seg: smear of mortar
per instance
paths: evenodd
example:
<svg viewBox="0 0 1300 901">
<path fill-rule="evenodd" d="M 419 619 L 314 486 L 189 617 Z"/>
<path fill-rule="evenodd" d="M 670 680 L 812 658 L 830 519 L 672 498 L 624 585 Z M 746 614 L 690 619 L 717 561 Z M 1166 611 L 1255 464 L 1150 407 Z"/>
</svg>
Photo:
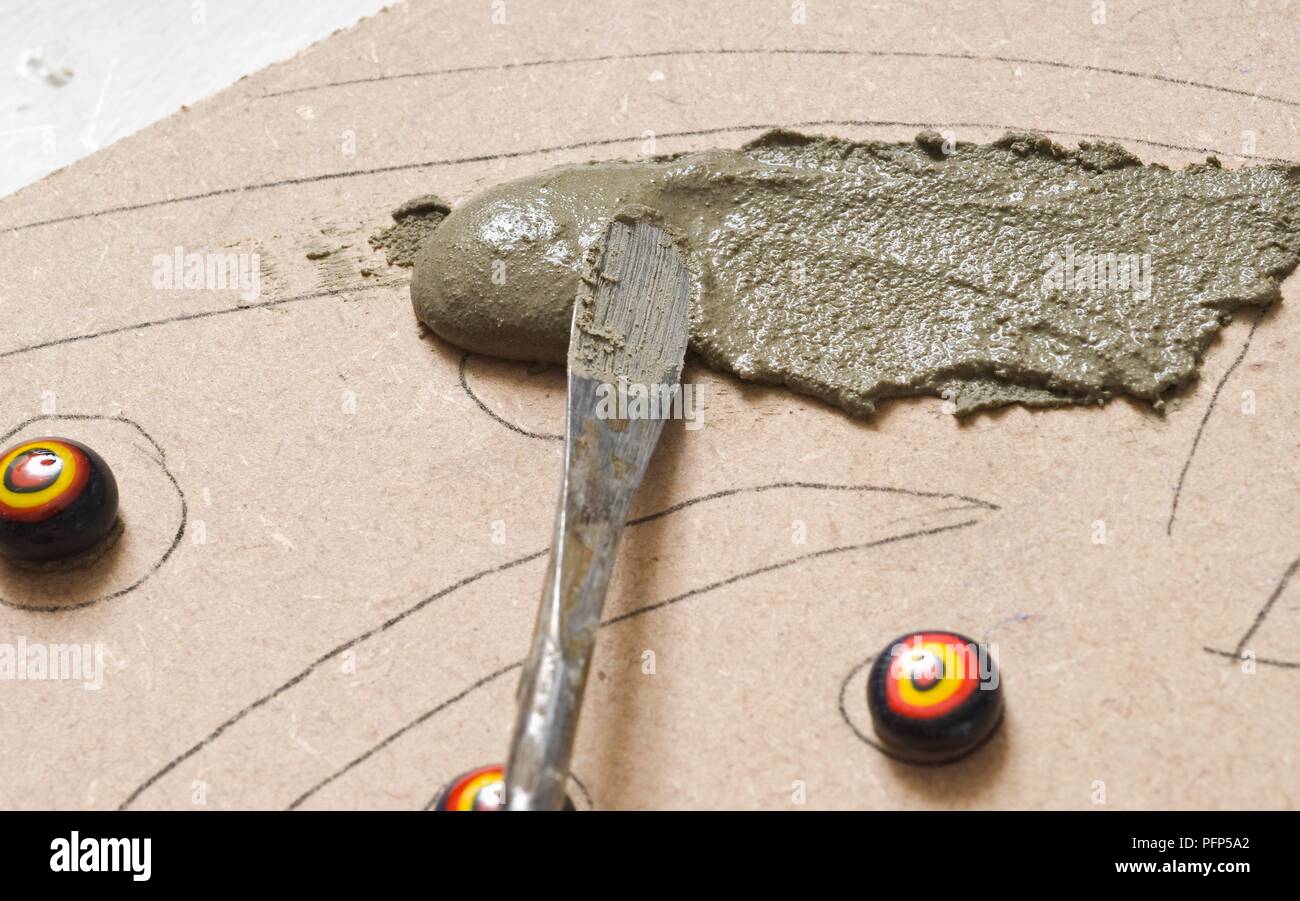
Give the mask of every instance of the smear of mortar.
<svg viewBox="0 0 1300 901">
<path fill-rule="evenodd" d="M 709 365 L 753 381 L 785 385 L 865 416 L 884 398 L 929 394 L 951 399 L 959 415 L 1015 402 L 1036 406 L 1102 402 L 1123 392 L 1162 406 L 1165 396 L 1190 382 L 1210 341 L 1236 308 L 1269 302 L 1300 259 L 1300 165 L 1223 169 L 1215 158 L 1179 171 L 1143 163 L 1118 145 L 1085 143 L 1070 151 L 1037 134 L 1010 134 L 990 144 L 945 146 L 938 135 L 924 132 L 912 143 L 852 142 L 777 130 L 735 150 L 713 150 L 638 161 L 566 166 L 490 189 L 448 215 L 417 254 L 412 296 L 418 317 L 442 338 L 472 351 L 524 361 L 564 361 L 573 304 L 587 251 L 619 208 L 639 203 L 680 237 L 694 278 L 690 348 Z"/>
<path fill-rule="evenodd" d="M 427 236 L 436 228 L 450 212 L 449 206 L 439 198 L 430 194 L 414 198 L 404 203 L 391 213 L 395 224 L 369 237 L 369 244 L 376 250 L 384 250 L 388 264 L 409 268 L 414 266 L 416 254 Z"/>
</svg>

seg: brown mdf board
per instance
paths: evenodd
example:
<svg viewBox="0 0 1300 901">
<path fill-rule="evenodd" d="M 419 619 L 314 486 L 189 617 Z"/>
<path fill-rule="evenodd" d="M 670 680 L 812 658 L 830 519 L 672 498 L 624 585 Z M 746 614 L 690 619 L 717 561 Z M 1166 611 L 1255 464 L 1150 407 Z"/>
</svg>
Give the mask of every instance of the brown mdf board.
<svg viewBox="0 0 1300 901">
<path fill-rule="evenodd" d="M 1287 3 L 1000 2 L 955 4 L 617 1 L 600 3 L 401 3 L 0 202 L 0 430 L 12 439 L 49 433 L 86 441 L 110 461 L 121 484 L 125 535 L 108 560 L 74 575 L 0 570 L 0 644 L 35 653 L 78 644 L 103 661 L 94 679 L 3 679 L 0 700 L 9 741 L 0 799 L 5 808 L 421 808 L 458 772 L 503 758 L 542 579 L 560 480 L 563 373 L 465 354 L 421 330 L 410 310 L 409 270 L 390 267 L 366 242 L 403 200 L 432 191 L 456 205 L 483 188 L 560 163 L 739 145 L 776 125 L 852 138 L 907 140 L 924 128 L 984 142 L 1009 129 L 1042 131 L 1057 140 L 1116 139 L 1145 160 L 1178 167 L 1215 153 L 1228 167 L 1300 158 L 1300 23 Z M 632 511 L 598 643 L 573 769 L 580 803 L 598 808 L 1292 808 L 1300 794 L 1300 597 L 1297 486 L 1300 482 L 1300 281 L 1293 277 L 1267 312 L 1241 315 L 1209 350 L 1200 379 L 1163 418 L 1136 402 L 1044 412 L 1015 407 L 959 422 L 934 398 L 889 403 L 870 421 L 783 391 L 688 366 L 687 381 L 704 386 L 704 427 L 670 423 Z M 864 703 L 865 664 L 898 634 L 920 628 L 955 629 L 995 647 L 1008 709 L 1003 727 L 980 752 L 945 768 L 902 765 L 877 750 Z M 178 250 L 255 264 L 259 290 L 166 287 L 161 261 Z"/>
</svg>

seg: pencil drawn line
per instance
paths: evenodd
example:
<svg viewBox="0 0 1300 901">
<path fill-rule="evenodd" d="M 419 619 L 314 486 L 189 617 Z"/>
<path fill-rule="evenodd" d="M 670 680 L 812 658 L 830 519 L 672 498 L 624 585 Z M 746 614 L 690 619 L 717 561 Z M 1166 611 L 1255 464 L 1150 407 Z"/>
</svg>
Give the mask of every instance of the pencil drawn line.
<svg viewBox="0 0 1300 901">
<path fill-rule="evenodd" d="M 609 626 L 657 610 L 746 579 L 786 568 L 797 563 L 858 550 L 872 549 L 910 539 L 939 534 L 964 528 L 977 524 L 979 520 L 972 519 L 955 524 L 903 533 L 869 542 L 828 548 L 764 566 L 688 591 L 674 597 L 638 608 L 602 622 L 601 627 Z"/>
<path fill-rule="evenodd" d="M 1171 537 L 1185 481 L 1209 420 L 1215 408 L 1222 389 L 1242 362 L 1250 347 L 1260 323 L 1271 306 L 1271 302 L 1259 309 L 1242 346 L 1234 359 L 1216 385 L 1196 430 L 1190 449 L 1179 474 L 1173 494 L 1170 511 L 1166 527 L 1166 535 Z"/>
<path fill-rule="evenodd" d="M 1207 646 L 1202 649 L 1209 653 L 1235 660 L 1253 660 L 1257 663 L 1286 668 L 1300 669 L 1300 662 L 1285 661 L 1276 659 L 1254 657 L 1247 654 L 1246 646 L 1264 624 L 1276 603 L 1285 591 L 1300 568 L 1300 556 L 1297 556 L 1289 565 L 1245 632 L 1232 651 L 1227 651 Z"/>
<path fill-rule="evenodd" d="M 736 583 L 802 563 L 833 555 L 875 548 L 911 539 L 942 534 L 976 525 L 980 520 L 973 519 L 950 525 L 918 530 L 868 542 L 820 550 L 746 571 L 682 593 L 669 599 L 649 604 L 606 620 L 599 625 L 602 629 L 679 603 Z M 405 724 L 360 755 L 311 787 L 287 806 L 288 811 L 295 809 L 319 791 L 361 764 L 402 736 L 475 691 L 511 671 L 522 668 L 524 661 L 520 660 L 489 674 Z"/>
<path fill-rule="evenodd" d="M 570 781 L 578 788 L 582 795 L 586 805 L 589 810 L 595 810 L 595 805 L 591 793 L 583 781 L 578 777 L 574 773 L 570 772 L 569 777 Z"/>
<path fill-rule="evenodd" d="M 329 661 L 345 651 L 387 631 L 402 621 L 458 590 L 492 575 L 498 574 L 546 556 L 550 548 L 543 548 L 467 576 L 429 595 L 380 624 L 357 635 L 319 656 L 291 678 L 230 716 L 203 738 L 173 758 L 134 789 L 117 809 L 127 809 L 147 790 L 169 773 L 220 738 L 228 729 L 267 703 L 293 688 Z M 683 501 L 666 510 L 629 520 L 626 526 L 636 527 L 698 503 L 730 495 L 771 490 L 772 485 L 759 485 L 746 488 L 734 489 Z M 821 486 L 814 483 L 776 483 L 780 485 L 797 485 L 814 489 L 823 487 L 839 490 L 852 490 L 850 486 Z M 866 485 L 858 486 L 859 490 L 895 491 L 902 494 L 912 494 L 909 490 Z M 915 492 L 918 497 L 964 499 L 960 496 Z M 971 499 L 974 503 L 993 509 L 998 509 L 987 502 Z"/>
<path fill-rule="evenodd" d="M 565 436 L 533 432 L 523 428 L 507 420 L 488 407 L 486 403 L 478 397 L 469 385 L 466 376 L 466 365 L 471 354 L 465 351 L 460 360 L 458 370 L 458 375 L 460 386 L 469 398 L 474 401 L 477 406 L 492 419 L 512 431 L 529 438 L 551 441 L 563 441 Z"/>
<path fill-rule="evenodd" d="M 954 510 L 977 508 L 995 511 L 1000 509 L 998 505 L 969 496 L 942 492 L 931 492 L 886 486 L 842 485 L 797 481 L 779 481 L 764 486 L 724 489 L 702 496 L 685 500 L 658 512 L 643 517 L 635 522 L 641 524 L 661 518 L 698 503 L 744 493 L 753 493 L 788 488 L 820 490 L 867 491 L 897 494 L 926 499 L 959 500 L 969 506 L 950 508 Z M 563 436 L 531 432 L 509 421 L 488 407 L 472 390 L 467 382 L 465 371 L 466 363 L 471 354 L 465 351 L 460 360 L 459 369 L 460 386 L 490 418 L 514 432 L 526 437 L 543 440 L 563 440 Z"/>
<path fill-rule="evenodd" d="M 180 512 L 179 523 L 169 545 L 158 560 L 139 578 L 131 584 L 108 594 L 73 604 L 35 606 L 24 604 L 0 597 L 0 604 L 23 611 L 39 613 L 59 613 L 86 608 L 96 604 L 117 599 L 135 590 L 155 575 L 171 557 L 178 547 L 186 530 L 188 521 L 188 503 L 180 484 L 166 463 L 164 449 L 139 423 L 124 416 L 112 416 L 89 414 L 47 414 L 30 417 L 0 437 L 0 445 L 7 443 L 10 439 L 32 424 L 44 421 L 104 421 L 121 423 L 132 427 L 152 445 L 158 456 L 154 461 L 169 481 L 180 502 Z"/>
<path fill-rule="evenodd" d="M 749 55 L 772 56 L 815 56 L 938 60 L 984 62 L 1034 66 L 1113 75 L 1195 88 L 1271 102 L 1291 107 L 1300 107 L 1299 101 L 1212 83 L 1135 70 L 1035 58 L 948 52 L 781 48 L 714 48 L 658 51 L 555 59 L 546 59 L 491 65 L 464 66 L 357 78 L 268 92 L 255 99 L 265 99 L 363 84 L 441 76 L 615 61 L 696 56 L 734 56 Z"/>
<path fill-rule="evenodd" d="M 1300 567 L 1300 555 L 1289 566 L 1282 576 L 1274 590 L 1256 616 L 1254 620 L 1235 647 L 1235 652 L 1239 655 L 1243 652 L 1247 644 L 1263 624 L 1274 606 Z"/>
<path fill-rule="evenodd" d="M 268 309 L 304 301 L 367 291 L 383 287 L 408 285 L 407 281 L 395 281 L 330 289 L 267 301 L 181 315 L 120 326 L 96 332 L 74 335 L 0 352 L 0 360 L 30 352 L 166 325 L 199 320 L 253 310 Z"/>
<path fill-rule="evenodd" d="M 255 191 L 436 167 L 498 161 L 582 149 L 643 142 L 644 135 L 636 135 L 589 140 L 529 149 L 408 163 L 275 180 L 132 204 L 128 204 L 37 220 L 1 228 L 0 232 L 16 233 L 34 228 Z M 1125 136 L 980 122 L 921 122 L 896 120 L 828 119 L 786 123 L 739 124 L 728 126 L 658 133 L 657 139 L 706 136 L 736 132 L 769 130 L 776 127 L 801 128 L 836 126 L 862 127 L 957 128 L 1039 132 L 1061 136 L 1065 135 L 1102 140 L 1124 141 L 1168 149 L 1225 155 L 1262 162 L 1293 163 L 1288 159 L 1231 153 L 1213 148 L 1166 143 L 1133 136 Z"/>
<path fill-rule="evenodd" d="M 779 481 L 760 486 L 725 489 L 680 502 L 661 511 L 642 517 L 635 522 L 639 524 L 655 520 L 702 502 L 744 493 L 762 493 L 767 491 L 791 488 L 832 491 L 889 493 L 924 499 L 951 500 L 960 500 L 970 507 L 953 507 L 948 510 L 960 510 L 974 508 L 996 511 L 1001 509 L 999 505 L 964 495 L 940 492 L 933 492 L 889 486 L 863 485 L 849 485 L 800 481 Z"/>
<path fill-rule="evenodd" d="M 1251 658 L 1242 656 L 1239 652 L 1218 649 L 1204 645 L 1203 650 L 1211 654 L 1234 660 L 1244 660 L 1253 659 L 1255 663 L 1289 669 L 1300 669 L 1300 662 L 1285 661 L 1266 658 Z"/>
<path fill-rule="evenodd" d="M 523 664 L 522 660 L 500 668 L 481 678 L 451 697 L 443 701 L 393 732 L 339 769 L 309 788 L 288 805 L 286 809 L 292 810 L 297 808 L 312 796 L 350 770 L 360 765 L 405 734 L 469 695 L 478 689 L 517 669 L 521 669 Z"/>
<path fill-rule="evenodd" d="M 452 592 L 488 576 L 503 572 L 544 556 L 549 551 L 540 550 L 475 573 L 436 592 L 381 624 L 366 631 L 320 656 L 306 667 L 272 691 L 249 704 L 225 720 L 203 739 L 170 761 L 135 789 L 119 806 L 119 810 L 126 809 L 146 790 L 179 765 L 215 741 L 231 727 L 251 713 L 300 683 L 325 663 L 350 648 L 388 630 L 402 620 Z"/>
</svg>

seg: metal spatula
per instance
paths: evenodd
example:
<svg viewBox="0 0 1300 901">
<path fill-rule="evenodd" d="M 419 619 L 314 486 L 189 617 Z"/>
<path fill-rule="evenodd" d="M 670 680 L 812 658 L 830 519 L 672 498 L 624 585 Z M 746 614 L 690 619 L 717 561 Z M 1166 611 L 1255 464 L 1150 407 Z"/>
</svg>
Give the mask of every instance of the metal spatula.
<svg viewBox="0 0 1300 901">
<path fill-rule="evenodd" d="M 518 692 L 519 708 L 506 773 L 507 808 L 518 810 L 558 809 L 563 805 L 570 761 L 593 647 L 625 517 L 662 430 L 666 401 L 677 393 L 687 343 L 690 279 L 679 251 L 662 229 L 642 221 L 614 219 L 575 303 L 568 362 L 568 395 L 563 488 L 537 624 Z M 650 415 L 635 416 L 635 403 L 620 412 L 619 391 L 625 396 L 650 398 Z"/>
</svg>

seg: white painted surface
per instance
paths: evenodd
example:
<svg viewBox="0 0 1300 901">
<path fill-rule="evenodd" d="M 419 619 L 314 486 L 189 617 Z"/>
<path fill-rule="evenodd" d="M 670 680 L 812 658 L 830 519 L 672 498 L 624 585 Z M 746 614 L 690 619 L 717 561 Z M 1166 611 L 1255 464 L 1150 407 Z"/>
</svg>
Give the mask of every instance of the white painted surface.
<svg viewBox="0 0 1300 901">
<path fill-rule="evenodd" d="M 385 0 L 63 0 L 58 2 L 0 0 L 0 197 L 156 121 L 273 62 L 287 58 L 339 28 L 348 26 L 388 4 Z"/>
</svg>

